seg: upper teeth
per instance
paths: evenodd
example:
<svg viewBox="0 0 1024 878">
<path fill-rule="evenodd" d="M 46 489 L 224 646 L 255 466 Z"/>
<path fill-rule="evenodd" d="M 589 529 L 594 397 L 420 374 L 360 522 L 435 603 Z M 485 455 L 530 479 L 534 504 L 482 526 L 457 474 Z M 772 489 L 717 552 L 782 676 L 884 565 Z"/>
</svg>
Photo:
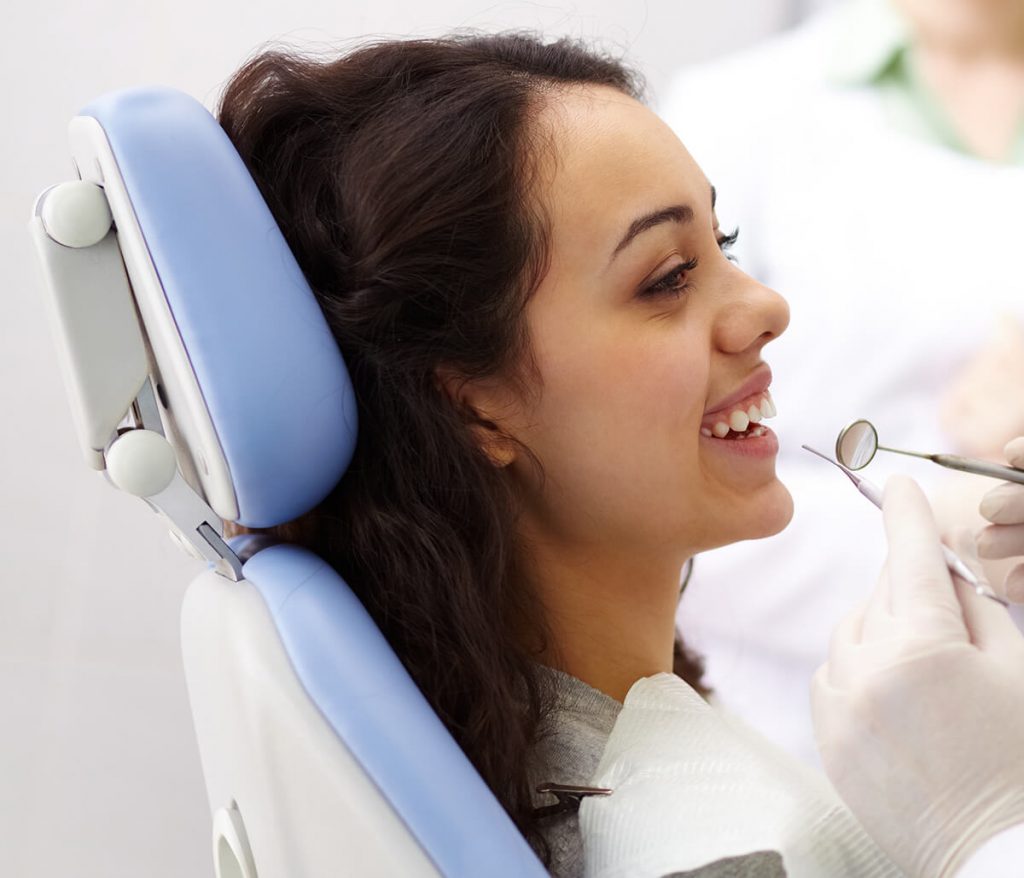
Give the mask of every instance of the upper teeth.
<svg viewBox="0 0 1024 878">
<path fill-rule="evenodd" d="M 711 427 L 701 426 L 701 434 L 708 437 L 713 435 L 719 438 L 724 438 L 730 431 L 741 432 L 747 430 L 751 423 L 757 424 L 763 419 L 775 417 L 777 412 L 771 397 L 766 391 L 760 403 L 751 403 L 745 408 L 740 407 L 728 413 L 722 413 Z"/>
</svg>

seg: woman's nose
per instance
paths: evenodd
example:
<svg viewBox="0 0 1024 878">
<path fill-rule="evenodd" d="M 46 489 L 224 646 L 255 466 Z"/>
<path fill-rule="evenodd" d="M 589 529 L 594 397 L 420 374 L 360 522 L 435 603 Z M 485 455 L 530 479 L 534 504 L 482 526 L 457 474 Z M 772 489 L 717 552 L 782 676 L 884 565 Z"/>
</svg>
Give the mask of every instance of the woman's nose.
<svg viewBox="0 0 1024 878">
<path fill-rule="evenodd" d="M 780 294 L 736 269 L 739 277 L 735 279 L 732 294 L 723 298 L 716 323 L 716 340 L 719 348 L 730 353 L 738 353 L 754 347 L 759 348 L 784 332 L 789 323 L 790 315 L 788 303 Z"/>
</svg>

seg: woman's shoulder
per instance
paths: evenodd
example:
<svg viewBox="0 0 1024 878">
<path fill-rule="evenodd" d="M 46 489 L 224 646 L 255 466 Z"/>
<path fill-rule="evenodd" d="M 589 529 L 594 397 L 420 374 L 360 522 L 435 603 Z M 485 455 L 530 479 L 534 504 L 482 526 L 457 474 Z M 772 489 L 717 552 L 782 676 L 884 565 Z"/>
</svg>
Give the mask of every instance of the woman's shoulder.
<svg viewBox="0 0 1024 878">
<path fill-rule="evenodd" d="M 617 717 L 622 708 L 621 703 L 567 673 L 539 665 L 541 678 L 548 694 L 550 707 L 542 723 L 532 756 L 531 780 L 535 776 L 538 783 L 550 782 L 564 784 L 585 785 L 596 770 Z"/>
<path fill-rule="evenodd" d="M 541 678 L 548 689 L 551 707 L 544 724 L 542 735 L 533 752 L 529 774 L 533 788 L 544 783 L 590 785 L 623 704 L 567 673 L 541 666 Z M 567 812 L 544 818 L 541 827 L 551 853 L 549 872 L 555 878 L 578 878 L 583 875 L 583 847 L 577 812 Z M 712 863 L 695 870 L 677 873 L 664 878 L 786 878 L 780 855 L 774 851 L 761 851 Z M 534 803 L 539 807 L 554 803 L 538 793 Z"/>
<path fill-rule="evenodd" d="M 587 786 L 597 768 L 616 719 L 622 707 L 621 703 L 569 674 L 544 666 L 538 666 L 541 680 L 548 693 L 550 705 L 532 753 L 528 773 L 532 790 L 545 783 Z M 556 878 L 577 878 L 583 874 L 583 851 L 577 813 L 570 811 L 541 818 L 540 827 L 550 851 L 549 873 Z M 534 793 L 535 807 L 554 805 L 554 796 Z"/>
</svg>

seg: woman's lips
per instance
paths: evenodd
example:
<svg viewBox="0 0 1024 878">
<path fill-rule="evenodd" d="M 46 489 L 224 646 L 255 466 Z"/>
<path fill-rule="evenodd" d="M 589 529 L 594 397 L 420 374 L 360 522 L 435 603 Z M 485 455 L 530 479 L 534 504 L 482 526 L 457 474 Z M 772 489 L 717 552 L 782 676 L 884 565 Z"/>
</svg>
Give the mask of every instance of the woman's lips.
<svg viewBox="0 0 1024 878">
<path fill-rule="evenodd" d="M 705 417 L 724 411 L 731 410 L 737 403 L 749 397 L 766 392 L 772 380 L 772 372 L 767 363 L 762 363 L 755 370 L 748 379 L 733 392 L 706 410 Z"/>
</svg>

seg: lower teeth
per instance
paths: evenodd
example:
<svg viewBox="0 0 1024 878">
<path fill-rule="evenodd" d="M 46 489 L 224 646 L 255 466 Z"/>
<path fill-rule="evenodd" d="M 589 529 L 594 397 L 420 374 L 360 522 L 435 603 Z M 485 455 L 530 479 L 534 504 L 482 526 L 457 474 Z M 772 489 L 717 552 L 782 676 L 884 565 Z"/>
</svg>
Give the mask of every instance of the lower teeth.
<svg viewBox="0 0 1024 878">
<path fill-rule="evenodd" d="M 767 428 L 762 425 L 757 425 L 751 424 L 746 430 L 739 432 L 730 429 L 726 435 L 718 438 L 732 440 L 746 439 L 752 437 L 756 438 L 765 435 Z M 709 438 L 713 435 L 711 430 L 707 428 L 701 428 L 701 434 Z"/>
<path fill-rule="evenodd" d="M 740 440 L 753 437 L 759 437 L 765 434 L 766 430 L 763 426 L 752 426 L 746 431 L 738 433 L 731 433 L 727 438 Z"/>
</svg>

